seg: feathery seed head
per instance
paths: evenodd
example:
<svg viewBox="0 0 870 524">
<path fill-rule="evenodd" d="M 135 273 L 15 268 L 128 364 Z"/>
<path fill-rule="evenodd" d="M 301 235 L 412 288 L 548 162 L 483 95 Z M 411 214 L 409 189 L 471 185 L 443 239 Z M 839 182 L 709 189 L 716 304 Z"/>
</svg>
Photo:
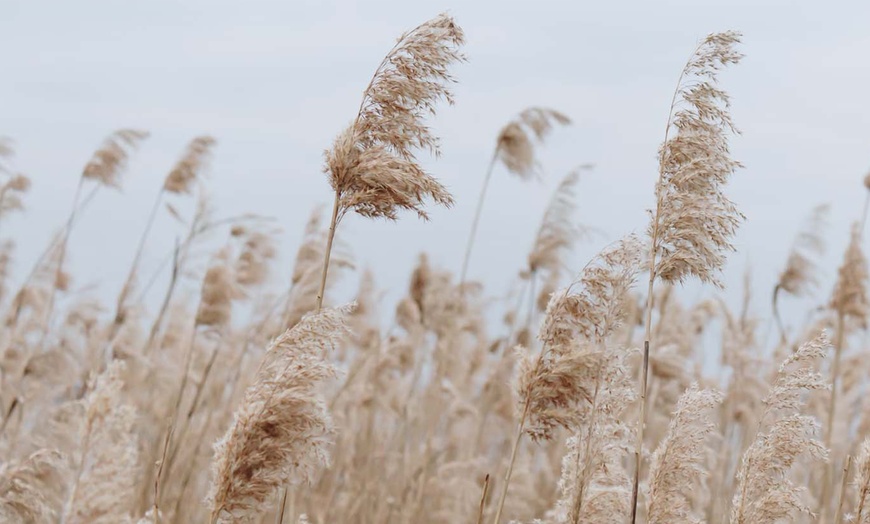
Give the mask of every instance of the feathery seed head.
<svg viewBox="0 0 870 524">
<path fill-rule="evenodd" d="M 216 141 L 212 136 L 200 136 L 193 139 L 188 145 L 184 153 L 167 176 L 164 182 L 164 190 L 170 193 L 179 194 L 190 194 L 196 181 L 206 166 Z"/>
<path fill-rule="evenodd" d="M 818 267 L 814 259 L 824 254 L 825 247 L 824 238 L 824 228 L 830 207 L 826 204 L 815 207 L 806 227 L 797 237 L 787 260 L 785 269 L 781 272 L 777 286 L 780 290 L 794 296 L 801 296 L 807 294 L 819 283 L 814 273 Z"/>
<path fill-rule="evenodd" d="M 351 210 L 370 218 L 397 219 L 398 210 L 412 210 L 425 220 L 427 215 L 423 208 L 426 198 L 449 207 L 453 202 L 452 196 L 436 179 L 424 171 L 416 160 L 415 151 L 421 148 L 439 155 L 438 141 L 424 121 L 425 116 L 435 113 L 436 103 L 442 99 L 452 105 L 453 99 L 449 85 L 455 81 L 448 71 L 452 63 L 464 61 L 464 56 L 457 50 L 464 42 L 463 32 L 449 16 L 443 14 L 400 36 L 398 42 L 381 63 L 364 94 L 360 110 L 354 122 L 337 137 L 331 150 L 327 151 L 325 171 L 333 189 L 339 197 L 339 217 Z"/>
<path fill-rule="evenodd" d="M 521 112 L 518 116 L 503 127 L 498 136 L 496 148 L 498 158 L 510 172 L 523 179 L 529 179 L 536 175 L 538 166 L 535 156 L 535 139 L 541 144 L 556 124 L 565 126 L 571 123 L 570 119 L 560 112 L 552 109 L 539 107 L 530 107 Z"/>
<path fill-rule="evenodd" d="M 126 166 L 131 152 L 145 139 L 150 135 L 146 132 L 130 129 L 121 129 L 111 134 L 94 154 L 83 170 L 82 178 L 93 180 L 104 186 L 120 188 L 121 175 Z"/>
<path fill-rule="evenodd" d="M 234 272 L 223 260 L 208 269 L 203 280 L 201 296 L 195 322 L 195 326 L 223 326 L 228 324 L 231 317 L 233 300 L 240 298 L 242 294 L 236 282 Z"/>
<path fill-rule="evenodd" d="M 249 387 L 229 429 L 216 444 L 212 468 L 212 481 L 208 497 L 213 519 L 219 522 L 252 522 L 262 515 L 266 506 L 280 487 L 307 479 L 320 467 L 328 463 L 329 455 L 327 450 L 333 429 L 331 418 L 319 389 L 322 383 L 336 375 L 336 370 L 326 357 L 327 352 L 336 346 L 347 333 L 346 319 L 353 305 L 336 309 L 327 308 L 305 317 L 271 344 L 254 384 Z"/>
<path fill-rule="evenodd" d="M 576 240 L 584 235 L 584 228 L 572 222 L 572 216 L 575 210 L 576 186 L 579 181 L 580 173 L 585 169 L 590 169 L 589 165 L 583 165 L 573 170 L 562 180 L 554 193 L 545 213 L 535 239 L 533 247 L 528 256 L 528 271 L 533 272 L 545 270 L 558 275 L 562 268 L 564 255 L 572 249 Z"/>
<path fill-rule="evenodd" d="M 655 273 L 663 280 L 670 283 L 681 282 L 690 277 L 696 277 L 703 282 L 721 286 L 717 274 L 725 263 L 724 252 L 734 250 L 731 240 L 744 217 L 721 190 L 735 170 L 742 166 L 730 157 L 728 135 L 735 132 L 729 112 L 729 96 L 718 88 L 718 71 L 726 65 L 738 62 L 742 56 L 733 49 L 740 40 L 740 33 L 730 32 L 710 34 L 698 48 L 683 70 L 668 128 L 669 137 L 660 149 L 660 175 L 656 186 L 657 208 L 649 227 L 649 234 L 654 245 Z"/>
<path fill-rule="evenodd" d="M 866 327 L 869 307 L 867 293 L 868 269 L 866 258 L 861 248 L 860 228 L 857 223 L 852 226 L 851 240 L 844 255 L 843 261 L 838 271 L 838 277 L 830 301 L 830 307 L 840 315 L 856 322 L 863 327 Z"/>
<path fill-rule="evenodd" d="M 695 382 L 681 395 L 668 427 L 668 433 L 652 455 L 649 476 L 648 517 L 649 524 L 663 524 L 675 522 L 700 522 L 693 513 L 689 495 L 706 474 L 704 460 L 708 453 L 708 439 L 715 426 L 710 420 L 710 413 L 722 400 L 722 395 L 718 391 L 700 389 Z"/>
</svg>

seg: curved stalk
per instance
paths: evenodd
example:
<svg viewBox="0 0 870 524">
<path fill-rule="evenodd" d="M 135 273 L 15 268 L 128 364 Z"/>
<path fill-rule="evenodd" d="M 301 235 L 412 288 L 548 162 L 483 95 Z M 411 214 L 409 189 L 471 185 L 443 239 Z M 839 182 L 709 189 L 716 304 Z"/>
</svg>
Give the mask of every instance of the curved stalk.
<svg viewBox="0 0 870 524">
<path fill-rule="evenodd" d="M 527 401 L 517 428 L 517 430 L 512 448 L 510 462 L 504 478 L 504 485 L 500 496 L 498 508 L 492 524 L 499 524 L 505 503 L 519 445 L 523 434 L 524 424 L 528 415 L 529 404 Z"/>
<path fill-rule="evenodd" d="M 337 226 L 340 203 L 340 193 L 336 190 L 332 214 L 324 256 L 324 260 L 320 286 L 316 299 L 316 307 L 315 312 L 319 312 L 322 308 L 326 285 L 330 259 L 334 239 L 335 231 Z"/>
<path fill-rule="evenodd" d="M 484 202 L 488 187 L 498 156 L 499 148 L 496 147 L 486 173 L 478 200 L 476 209 L 471 228 L 460 275 L 460 289 L 463 290 L 466 279 L 468 267 L 471 255 Z"/>
</svg>

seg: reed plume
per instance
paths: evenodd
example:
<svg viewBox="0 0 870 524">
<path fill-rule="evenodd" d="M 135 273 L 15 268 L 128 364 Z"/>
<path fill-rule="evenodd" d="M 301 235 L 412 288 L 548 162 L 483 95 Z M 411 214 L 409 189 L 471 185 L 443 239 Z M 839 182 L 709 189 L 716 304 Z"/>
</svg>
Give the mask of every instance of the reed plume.
<svg viewBox="0 0 870 524">
<path fill-rule="evenodd" d="M 85 166 L 82 173 L 82 178 L 86 180 L 92 180 L 103 186 L 120 189 L 121 176 L 127 165 L 131 152 L 136 149 L 141 142 L 149 136 L 147 132 L 131 129 L 120 129 L 107 138 Z"/>
<path fill-rule="evenodd" d="M 829 306 L 836 316 L 836 337 L 834 346 L 835 352 L 831 370 L 832 380 L 832 393 L 830 398 L 828 411 L 829 419 L 826 434 L 826 442 L 830 444 L 830 435 L 832 428 L 838 388 L 840 363 L 845 337 L 852 327 L 857 326 L 866 330 L 870 304 L 867 293 L 868 275 L 868 263 L 861 247 L 860 229 L 857 224 L 853 224 L 850 242 L 845 252 L 843 261 L 838 270 L 838 276 L 829 302 Z"/>
<path fill-rule="evenodd" d="M 870 309 L 867 293 L 868 267 L 866 258 L 861 248 L 860 225 L 853 224 L 850 242 L 845 252 L 843 261 L 838 271 L 838 277 L 829 302 L 829 307 L 836 315 L 836 333 L 834 345 L 834 357 L 831 366 L 831 392 L 828 400 L 824 438 L 825 447 L 832 448 L 838 396 L 842 387 L 840 373 L 842 354 L 847 333 L 854 324 L 866 329 L 868 313 Z M 825 511 L 828 495 L 830 493 L 834 464 L 837 457 L 833 457 L 830 465 L 825 469 L 820 496 L 821 512 Z"/>
<path fill-rule="evenodd" d="M 786 339 L 785 330 L 777 307 L 779 293 L 783 292 L 793 296 L 805 296 L 818 286 L 818 280 L 816 276 L 817 266 L 816 260 L 824 254 L 825 249 L 824 232 L 830 207 L 827 203 L 814 208 L 804 228 L 795 239 L 783 270 L 774 289 L 772 298 L 773 312 L 779 328 L 782 342 Z"/>
<path fill-rule="evenodd" d="M 497 513 L 494 522 L 498 524 L 508 490 L 519 444 L 523 433 L 527 433 L 535 440 L 550 440 L 556 427 L 576 428 L 583 420 L 583 411 L 579 408 L 591 399 L 600 367 L 601 351 L 589 351 L 604 342 L 621 321 L 624 310 L 622 304 L 635 280 L 639 267 L 641 246 L 636 237 L 630 236 L 604 251 L 589 263 L 577 280 L 561 292 L 554 294 L 549 303 L 538 337 L 543 349 L 534 357 L 528 352 L 520 354 L 515 387 L 519 420 Z"/>
<path fill-rule="evenodd" d="M 244 238 L 244 246 L 235 263 L 234 271 L 238 284 L 248 287 L 262 284 L 267 280 L 272 260 L 276 257 L 277 253 L 273 236 L 259 231 L 245 231 L 241 234 Z"/>
<path fill-rule="evenodd" d="M 734 249 L 731 240 L 744 216 L 723 193 L 724 186 L 740 164 L 731 158 L 728 143 L 729 135 L 736 132 L 729 113 L 730 103 L 728 94 L 718 87 L 718 73 L 725 66 L 739 62 L 742 57 L 734 48 L 740 41 L 740 33 L 730 31 L 708 35 L 698 46 L 682 71 L 670 106 L 664 141 L 659 153 L 659 177 L 655 187 L 656 205 L 648 231 L 650 239 L 649 272 L 646 313 L 646 329 L 640 387 L 640 412 L 638 420 L 633 493 L 632 524 L 636 522 L 639 478 L 642 460 L 643 437 L 646 412 L 646 395 L 651 333 L 653 288 L 656 277 L 667 283 L 681 283 L 692 276 L 721 288 L 717 274 L 725 264 L 725 253 Z"/>
<path fill-rule="evenodd" d="M 861 248 L 860 231 L 856 223 L 852 228 L 851 238 L 842 263 L 838 271 L 838 277 L 830 301 L 830 308 L 839 315 L 862 328 L 866 328 L 870 303 L 868 303 L 867 289 L 868 273 L 867 260 Z"/>
<path fill-rule="evenodd" d="M 67 473 L 65 457 L 56 450 L 43 449 L 33 453 L 19 463 L 11 463 L 7 462 L 0 466 L 0 520 L 10 524 L 42 524 L 56 521 L 64 490 L 64 481 Z"/>
<path fill-rule="evenodd" d="M 121 177 L 126 167 L 131 153 L 150 135 L 146 132 L 132 129 L 119 129 L 106 138 L 100 148 L 96 151 L 84 167 L 73 197 L 73 205 L 60 239 L 60 254 L 56 270 L 59 279 L 63 272 L 63 268 L 72 227 L 80 210 L 80 197 L 85 181 L 91 180 L 97 183 L 95 190 L 101 187 L 108 187 L 120 189 Z M 48 332 L 52 318 L 56 292 L 54 288 L 49 295 L 48 304 L 46 310 L 44 333 Z"/>
<path fill-rule="evenodd" d="M 545 310 L 551 295 L 560 283 L 565 267 L 565 259 L 574 247 L 577 241 L 582 239 L 590 232 L 587 228 L 575 222 L 573 216 L 576 209 L 576 187 L 583 171 L 591 168 L 591 165 L 582 165 L 568 173 L 556 188 L 546 209 L 531 249 L 527 257 L 527 266 L 520 275 L 524 282 L 523 286 L 528 286 L 530 307 L 525 329 L 529 329 L 532 319 L 532 313 L 536 306 L 541 310 Z M 542 276 L 543 286 L 535 294 L 538 276 Z M 525 289 L 519 294 L 522 302 Z M 516 311 L 515 315 L 519 315 L 521 311 Z"/>
<path fill-rule="evenodd" d="M 8 177 L 4 182 L 0 183 L 0 219 L 11 212 L 23 210 L 22 195 L 30 189 L 31 183 L 30 179 L 26 176 L 22 174 L 15 174 Z"/>
<path fill-rule="evenodd" d="M 566 446 L 568 450 L 562 461 L 562 473 L 558 484 L 561 495 L 554 512 L 555 522 L 595 524 L 622 523 L 629 511 L 631 481 L 623 463 L 623 458 L 631 447 L 631 430 L 621 419 L 626 409 L 636 399 L 628 359 L 634 356 L 633 352 L 614 349 L 605 347 L 601 352 L 600 362 L 584 422 L 568 440 Z"/>
<path fill-rule="evenodd" d="M 722 400 L 722 395 L 716 391 L 700 389 L 696 382 L 681 396 L 669 425 L 667 435 L 652 454 L 649 473 L 648 518 L 649 524 L 656 524 L 700 522 L 697 516 L 693 514 L 689 493 L 696 488 L 707 474 L 704 460 L 708 451 L 707 442 L 715 426 L 710 420 L 710 413 Z"/>
<path fill-rule="evenodd" d="M 327 449 L 332 431 L 332 421 L 323 399 L 318 390 L 321 383 L 335 376 L 336 370 L 324 356 L 346 335 L 345 319 L 351 307 L 336 309 L 324 309 L 307 317 L 273 341 L 253 385 L 249 387 L 229 429 L 215 445 L 215 454 L 212 465 L 212 480 L 208 498 L 212 522 L 252 522 L 262 514 L 269 500 L 282 485 L 310 478 L 319 467 L 328 464 L 329 454 Z"/>
<path fill-rule="evenodd" d="M 775 380 L 763 402 L 765 407 L 759 422 L 755 438 L 743 455 L 737 475 L 737 484 L 730 512 L 730 524 L 770 524 L 793 519 L 795 512 L 812 513 L 803 498 L 804 489 L 795 485 L 786 475 L 800 457 L 805 456 L 813 460 L 827 461 L 828 451 L 824 444 L 813 437 L 819 428 L 815 418 L 799 413 L 805 405 L 805 392 L 826 389 L 830 386 L 814 369 L 818 361 L 824 358 L 830 348 L 826 335 L 822 334 L 803 345 L 780 365 Z"/>
<path fill-rule="evenodd" d="M 200 179 L 206 168 L 216 142 L 212 136 L 203 135 L 196 137 L 190 142 L 182 155 L 166 177 L 162 187 L 163 191 L 174 194 L 192 194 L 196 181 Z"/>
<path fill-rule="evenodd" d="M 540 107 L 531 107 L 526 109 L 502 128 L 497 137 L 493 155 L 486 172 L 472 223 L 460 276 L 460 286 L 465 283 L 469 263 L 485 198 L 495 165 L 499 160 L 509 172 L 524 180 L 532 178 L 537 175 L 539 166 L 535 156 L 535 142 L 542 143 L 555 125 L 567 125 L 572 123 L 567 116 L 553 109 Z"/>
<path fill-rule="evenodd" d="M 138 444 L 132 429 L 136 414 L 135 409 L 124 403 L 121 391 L 124 385 L 122 376 L 127 366 L 121 361 L 115 360 L 100 374 L 91 379 L 87 396 L 81 402 L 81 418 L 78 429 L 80 447 L 74 458 L 74 473 L 72 486 L 64 508 L 61 523 L 101 522 L 106 523 L 119 522 L 128 516 L 135 491 L 136 467 L 138 460 Z"/>
<path fill-rule="evenodd" d="M 321 307 L 335 229 L 343 216 L 350 210 L 369 218 L 397 219 L 399 210 L 415 211 L 421 219 L 429 219 L 423 207 L 427 199 L 448 207 L 454 203 L 448 190 L 420 166 L 415 156 L 416 150 L 427 150 L 437 156 L 440 152 L 438 141 L 424 121 L 426 115 L 435 113 L 437 101 L 444 100 L 449 104 L 454 103 L 450 84 L 455 81 L 447 69 L 454 63 L 464 61 L 464 56 L 457 50 L 464 42 L 463 30 L 448 15 L 442 14 L 404 34 L 380 64 L 366 89 L 357 115 L 352 124 L 336 138 L 332 148 L 325 153 L 325 171 L 335 196 L 325 256 L 317 309 Z"/>
</svg>

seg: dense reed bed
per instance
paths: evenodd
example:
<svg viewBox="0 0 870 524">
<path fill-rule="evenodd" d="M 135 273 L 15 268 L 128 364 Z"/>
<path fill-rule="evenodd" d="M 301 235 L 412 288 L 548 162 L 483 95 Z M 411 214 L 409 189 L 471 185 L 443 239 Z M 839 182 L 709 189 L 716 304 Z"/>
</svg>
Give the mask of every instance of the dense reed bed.
<svg viewBox="0 0 870 524">
<path fill-rule="evenodd" d="M 814 210 L 773 288 L 759 293 L 746 282 L 742 309 L 732 311 L 723 300 L 685 301 L 678 290 L 683 281 L 697 280 L 723 295 L 720 274 L 744 217 L 727 195 L 729 181 L 742 168 L 728 148 L 736 131 L 722 79 L 742 59 L 738 32 L 713 33 L 700 41 L 686 64 L 674 64 L 676 85 L 662 139 L 647 233 L 618 238 L 583 267 L 567 267 L 568 254 L 589 230 L 576 222 L 575 203 L 585 165 L 564 176 L 545 210 L 526 260 L 506 298 L 475 283 L 475 246 L 487 243 L 476 230 L 493 172 L 531 179 L 539 174 L 536 150 L 547 136 L 572 121 L 555 108 L 534 107 L 521 111 L 499 131 L 486 172 L 463 259 L 450 268 L 434 267 L 424 253 L 405 279 L 383 284 L 405 290 L 395 309 L 385 310 L 371 274 L 356 266 L 339 227 L 348 213 L 390 220 L 427 219 L 429 205 L 451 206 L 457 197 L 421 166 L 419 155 L 440 153 L 430 122 L 442 104 L 453 104 L 451 67 L 462 61 L 463 30 L 444 14 L 401 35 L 365 85 L 358 111 L 324 155 L 324 196 L 333 206 L 313 209 L 291 267 L 278 267 L 276 225 L 253 215 L 217 221 L 208 202 L 204 176 L 218 142 L 210 136 L 195 137 L 164 179 L 130 261 L 126 279 L 113 300 L 74 292 L 67 253 L 88 248 L 71 236 L 81 212 L 96 198 L 118 198 L 104 189 L 118 187 L 147 132 L 129 129 L 112 132 L 83 168 L 68 217 L 22 281 L 8 279 L 16 232 L 0 227 L 6 238 L 0 246 L 0 521 L 11 523 L 479 523 L 720 523 L 741 524 L 870 522 L 870 405 L 867 399 L 867 266 L 862 240 L 866 210 L 858 210 L 848 246 L 825 246 L 825 207 Z M 184 227 L 162 275 L 143 274 L 141 262 L 157 214 L 170 212 Z M 0 143 L 0 218 L 23 211 L 30 180 L 16 171 L 11 142 Z M 817 288 L 821 271 L 836 272 L 836 284 L 796 328 L 780 316 L 778 305 Z M 337 305 L 329 294 L 339 278 L 359 282 L 355 301 Z M 817 259 L 826 247 L 844 251 L 840 268 L 822 268 Z M 763 319 L 750 314 L 750 296 L 772 297 Z M 723 359 L 715 366 L 701 366 L 701 352 L 713 345 Z M 164 284 L 156 305 L 143 301 L 143 291 Z M 765 326 L 775 326 L 772 346 L 765 341 Z"/>
</svg>

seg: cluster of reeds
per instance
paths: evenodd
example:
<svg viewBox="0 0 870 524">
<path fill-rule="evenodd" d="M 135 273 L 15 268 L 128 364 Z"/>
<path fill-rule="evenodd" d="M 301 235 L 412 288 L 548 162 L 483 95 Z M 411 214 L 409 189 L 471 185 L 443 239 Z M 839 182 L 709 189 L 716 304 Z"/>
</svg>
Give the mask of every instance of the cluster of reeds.
<svg viewBox="0 0 870 524">
<path fill-rule="evenodd" d="M 451 67 L 462 61 L 463 32 L 452 18 L 443 14 L 403 34 L 375 71 L 354 117 L 326 153 L 324 170 L 334 198 L 331 214 L 314 209 L 290 268 L 277 268 L 278 231 L 268 219 L 254 215 L 217 219 L 203 183 L 217 141 L 208 136 L 194 137 L 159 187 L 125 280 L 108 308 L 98 296 L 79 292 L 67 269 L 68 254 L 85 249 L 72 234 L 81 213 L 103 188 L 122 186 L 125 167 L 147 132 L 124 129 L 111 134 L 82 170 L 68 219 L 20 283 L 8 277 L 15 246 L 10 239 L 0 243 L 0 521 L 14 523 L 454 523 L 691 523 L 870 522 L 870 407 L 867 376 L 868 271 L 858 219 L 830 296 L 792 326 L 777 310 L 784 296 L 808 296 L 818 288 L 825 208 L 819 208 L 796 241 L 762 316 L 754 312 L 748 277 L 740 310 L 726 307 L 719 276 L 743 216 L 726 195 L 727 182 L 741 165 L 730 156 L 729 140 L 736 132 L 718 76 L 741 58 L 738 32 L 714 33 L 701 41 L 680 74 L 666 122 L 647 236 L 626 235 L 579 268 L 569 266 L 569 252 L 588 230 L 577 221 L 584 165 L 559 182 L 508 297 L 500 300 L 476 283 L 471 258 L 488 185 L 498 167 L 527 180 L 540 172 L 536 149 L 553 128 L 571 121 L 556 109 L 532 107 L 521 112 L 498 133 L 464 255 L 454 273 L 421 255 L 394 310 L 385 310 L 371 272 L 357 270 L 339 227 L 348 213 L 397 221 L 404 210 L 428 220 L 428 204 L 453 205 L 454 195 L 420 164 L 419 154 L 440 152 L 429 122 L 440 102 L 453 103 Z M 155 218 L 165 211 L 184 224 L 177 243 L 158 274 L 143 274 L 142 260 Z M 22 210 L 30 180 L 16 171 L 11 142 L 0 140 L 0 218 Z M 337 306 L 329 297 L 334 282 L 358 274 L 359 289 L 352 303 Z M 689 278 L 711 285 L 711 299 L 687 303 L 676 287 Z M 715 369 L 700 364 L 702 351 L 722 355 Z M 775 320 L 779 335 L 771 347 L 763 337 Z"/>
</svg>

